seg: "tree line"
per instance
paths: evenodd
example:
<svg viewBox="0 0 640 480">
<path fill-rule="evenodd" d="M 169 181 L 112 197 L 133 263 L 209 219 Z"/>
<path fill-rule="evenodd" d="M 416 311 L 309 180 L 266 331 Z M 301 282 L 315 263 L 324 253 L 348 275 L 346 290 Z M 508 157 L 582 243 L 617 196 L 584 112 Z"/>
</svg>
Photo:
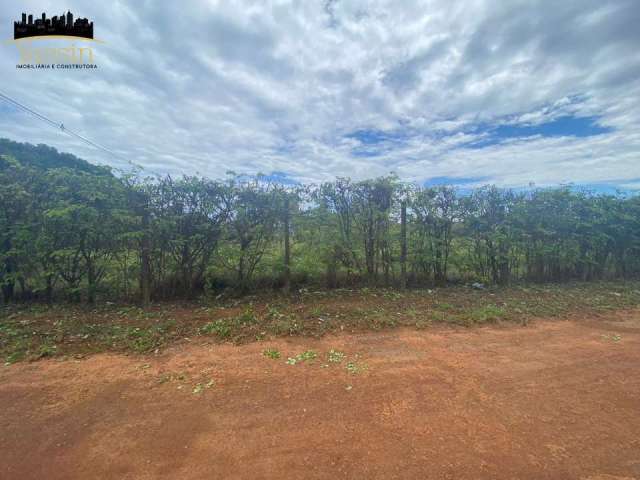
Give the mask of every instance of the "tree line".
<svg viewBox="0 0 640 480">
<path fill-rule="evenodd" d="M 138 175 L 119 175 L 44 146 L 37 147 L 0 140 L 0 285 L 4 303 L 16 300 L 67 301 L 128 300 L 181 299 L 230 290 L 241 293 L 265 288 L 286 290 L 308 286 L 341 287 L 359 285 L 406 287 L 464 282 L 503 284 L 520 281 L 551 282 L 637 277 L 640 272 L 640 196 L 598 194 L 569 187 L 533 188 L 518 191 L 488 186 L 462 191 L 451 186 L 425 186 L 403 183 L 394 175 L 363 181 L 341 178 L 316 185 L 282 185 L 263 176 L 249 177 L 230 174 L 222 181 L 193 176 L 148 178 Z"/>
</svg>

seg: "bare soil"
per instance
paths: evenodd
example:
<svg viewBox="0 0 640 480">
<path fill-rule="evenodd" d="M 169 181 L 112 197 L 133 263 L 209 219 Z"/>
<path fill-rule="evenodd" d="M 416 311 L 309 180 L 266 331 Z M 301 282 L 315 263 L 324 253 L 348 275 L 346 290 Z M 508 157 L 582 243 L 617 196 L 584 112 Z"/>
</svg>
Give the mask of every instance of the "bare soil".
<svg viewBox="0 0 640 480">
<path fill-rule="evenodd" d="M 605 480 L 640 479 L 640 310 L 567 320 L 537 320 L 525 326 L 493 326 L 468 329 L 440 327 L 420 330 L 406 328 L 359 334 L 330 334 L 319 339 L 298 337 L 283 338 L 243 345 L 205 344 L 198 338 L 182 342 L 156 355 L 99 354 L 80 359 L 51 359 L 0 367 L 0 479 L 8 479 L 300 479 L 563 479 Z M 287 364 L 287 359 L 310 349 L 318 353 L 317 359 Z M 327 355 L 331 349 L 345 353 L 341 361 L 328 362 Z M 282 352 L 277 360 L 262 354 L 268 347 Z"/>
</svg>

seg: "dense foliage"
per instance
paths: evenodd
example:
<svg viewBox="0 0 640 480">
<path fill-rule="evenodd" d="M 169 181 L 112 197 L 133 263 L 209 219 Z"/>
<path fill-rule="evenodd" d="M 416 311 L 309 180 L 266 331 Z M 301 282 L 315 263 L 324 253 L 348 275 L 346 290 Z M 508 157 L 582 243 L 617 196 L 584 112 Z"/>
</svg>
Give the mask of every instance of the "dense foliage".
<svg viewBox="0 0 640 480">
<path fill-rule="evenodd" d="M 320 284 L 330 287 L 359 284 L 395 286 L 443 284 L 456 281 L 476 281 L 502 284 L 522 280 L 537 282 L 637 277 L 640 272 L 640 196 L 594 194 L 569 187 L 512 191 L 489 186 L 463 193 L 450 186 L 425 187 L 402 183 L 393 176 L 358 182 L 340 178 L 320 185 L 287 186 L 271 182 L 264 177 L 248 178 L 230 174 L 225 182 L 196 177 L 147 178 L 113 175 L 109 170 L 48 148 L 0 140 L 0 283 L 4 302 L 19 299 L 65 300 L 136 299 L 186 298 L 230 288 L 236 291 Z"/>
</svg>

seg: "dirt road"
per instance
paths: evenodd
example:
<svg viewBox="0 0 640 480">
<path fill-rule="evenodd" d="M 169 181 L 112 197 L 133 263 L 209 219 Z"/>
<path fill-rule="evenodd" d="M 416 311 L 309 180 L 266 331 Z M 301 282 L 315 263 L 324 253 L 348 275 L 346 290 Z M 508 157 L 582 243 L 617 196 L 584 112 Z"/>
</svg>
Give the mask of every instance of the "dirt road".
<svg viewBox="0 0 640 480">
<path fill-rule="evenodd" d="M 589 319 L 537 321 L 526 327 L 515 326 L 452 330 L 392 330 L 356 335 L 329 336 L 318 340 L 300 338 L 260 342 L 242 346 L 201 345 L 202 338 L 192 339 L 155 356 L 98 355 L 85 359 L 51 360 L 0 367 L 0 478 L 4 480 L 52 479 L 334 479 L 640 479 L 640 311 Z M 295 356 L 311 349 L 319 354 L 315 360 L 295 360 Z M 283 354 L 278 360 L 262 354 L 269 347 Z"/>
</svg>

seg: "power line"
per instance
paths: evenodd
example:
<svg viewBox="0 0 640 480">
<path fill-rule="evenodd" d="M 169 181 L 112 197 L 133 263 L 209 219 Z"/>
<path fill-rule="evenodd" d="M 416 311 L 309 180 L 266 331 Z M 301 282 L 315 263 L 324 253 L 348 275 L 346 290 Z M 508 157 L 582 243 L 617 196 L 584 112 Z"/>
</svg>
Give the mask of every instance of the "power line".
<svg viewBox="0 0 640 480">
<path fill-rule="evenodd" d="M 0 97 L 6 101 L 41 120 L 60 131 L 78 139 L 87 144 L 93 147 L 101 150 L 122 161 L 126 162 L 134 168 L 143 169 L 140 165 L 135 164 L 131 161 L 117 154 L 111 150 L 101 145 L 94 142 L 70 129 L 66 128 L 63 123 L 58 123 L 43 115 L 5 94 L 0 91 Z"/>
</svg>

